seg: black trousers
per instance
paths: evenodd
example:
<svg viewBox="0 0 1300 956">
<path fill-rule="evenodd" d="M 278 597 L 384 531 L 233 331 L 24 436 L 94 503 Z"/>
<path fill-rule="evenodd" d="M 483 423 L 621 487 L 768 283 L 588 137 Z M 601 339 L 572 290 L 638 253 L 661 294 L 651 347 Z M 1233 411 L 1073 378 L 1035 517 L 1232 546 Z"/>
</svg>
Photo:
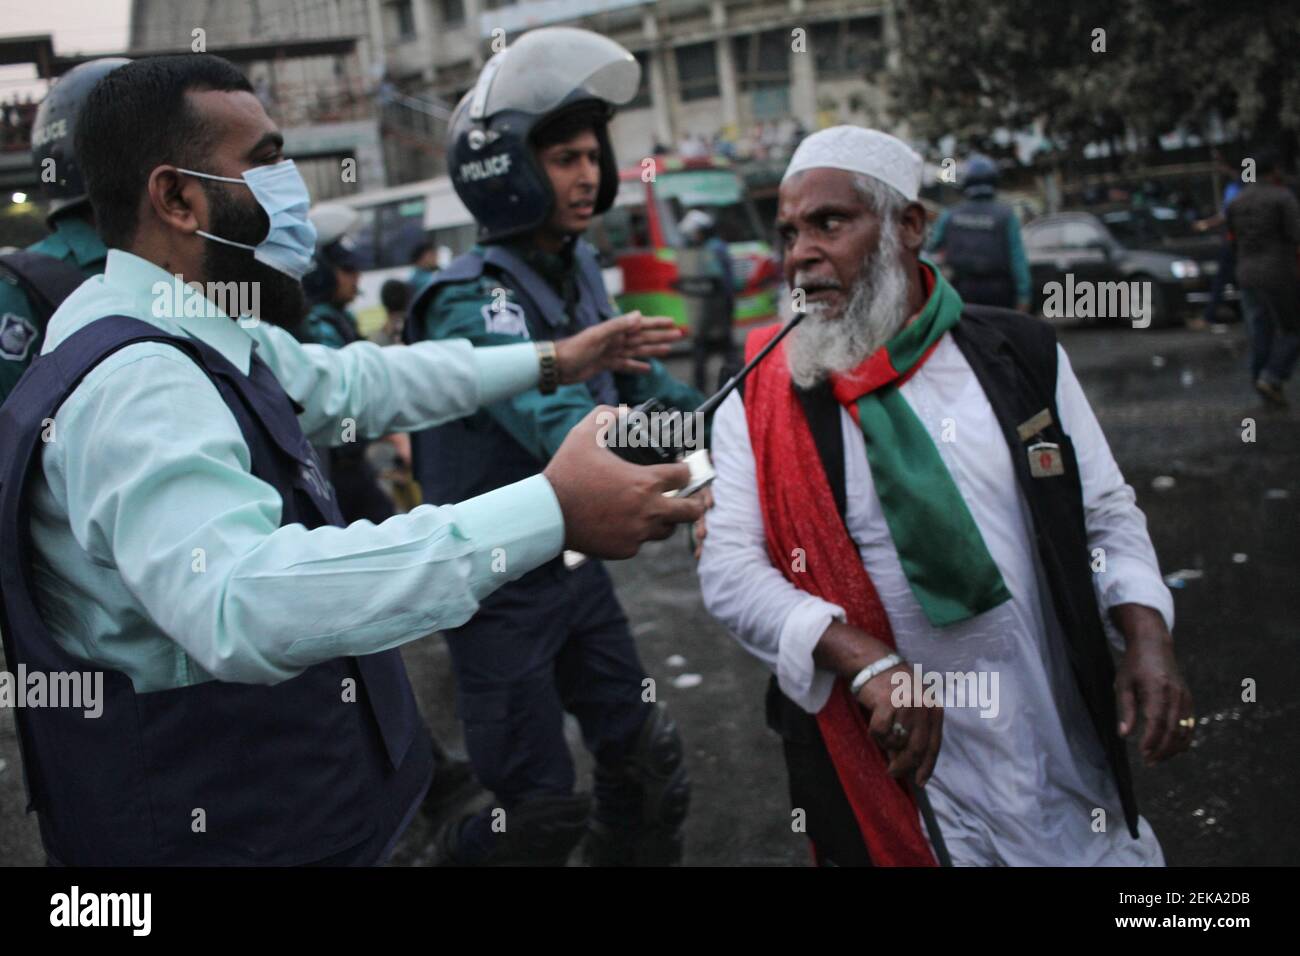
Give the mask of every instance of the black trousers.
<svg viewBox="0 0 1300 956">
<path fill-rule="evenodd" d="M 704 313 L 705 319 L 701 327 L 694 330 L 692 350 L 694 384 L 697 390 L 703 392 L 707 391 L 707 367 L 710 356 L 721 355 L 724 368 L 731 364 L 737 368 L 741 365 L 740 354 L 733 337 L 734 299 L 723 296 L 712 296 Z"/>
<path fill-rule="evenodd" d="M 818 866 L 873 866 L 851 805 L 841 786 L 834 764 L 821 736 L 817 720 L 784 695 L 773 678 L 769 684 L 767 696 L 767 724 L 782 737 L 792 810 L 803 810 L 807 835 L 813 845 L 814 857 Z"/>
<path fill-rule="evenodd" d="M 586 747 L 600 765 L 617 766 L 628 756 L 653 705 L 642 698 L 644 673 L 627 621 L 603 564 L 593 559 L 571 571 L 558 558 L 504 586 L 484 599 L 477 614 L 466 625 L 445 631 L 457 684 L 457 713 L 463 722 L 465 745 L 476 775 L 506 809 L 535 797 L 570 795 L 575 786 L 575 767 L 564 736 L 564 713 L 576 716 Z M 631 827 L 640 824 L 641 790 L 622 779 L 597 778 L 594 788 L 595 815 L 608 825 Z M 491 808 L 487 808 L 461 831 L 466 863 L 491 847 Z"/>
</svg>

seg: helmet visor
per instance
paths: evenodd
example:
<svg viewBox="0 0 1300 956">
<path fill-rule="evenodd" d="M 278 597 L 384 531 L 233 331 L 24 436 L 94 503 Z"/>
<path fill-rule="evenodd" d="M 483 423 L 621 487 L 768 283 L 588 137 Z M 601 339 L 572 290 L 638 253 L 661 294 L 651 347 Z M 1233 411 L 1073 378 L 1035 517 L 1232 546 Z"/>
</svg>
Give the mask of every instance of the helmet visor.
<svg viewBox="0 0 1300 956">
<path fill-rule="evenodd" d="M 640 78 L 640 65 L 625 48 L 604 36 L 580 29 L 559 27 L 529 31 L 487 63 L 471 96 L 471 115 L 476 118 L 489 116 L 505 110 L 515 110 L 538 116 L 551 112 L 577 92 L 616 105 L 628 102 L 636 93 Z"/>
</svg>

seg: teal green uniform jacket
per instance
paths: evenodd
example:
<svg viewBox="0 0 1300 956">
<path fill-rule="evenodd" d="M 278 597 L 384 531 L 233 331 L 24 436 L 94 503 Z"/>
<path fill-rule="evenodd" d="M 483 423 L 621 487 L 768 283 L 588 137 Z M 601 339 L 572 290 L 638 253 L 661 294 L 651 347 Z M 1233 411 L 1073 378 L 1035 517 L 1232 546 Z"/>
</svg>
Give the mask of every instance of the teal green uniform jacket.
<svg viewBox="0 0 1300 956">
<path fill-rule="evenodd" d="M 7 396 L 28 366 L 41 351 L 45 330 L 25 292 L 7 273 L 0 276 L 0 400 Z M 54 221 L 54 231 L 44 239 L 30 246 L 29 250 L 75 265 L 87 277 L 103 274 L 107 250 L 96 232 L 87 222 L 75 215 L 64 215 Z"/>
<path fill-rule="evenodd" d="M 331 303 L 322 302 L 312 305 L 305 319 L 306 341 L 334 348 L 340 348 L 360 338 L 355 318 L 350 312 Z M 334 322 L 341 322 L 351 329 L 354 339 L 346 339 Z"/>
<path fill-rule="evenodd" d="M 521 310 L 504 307 L 516 301 L 515 295 L 487 274 L 475 280 L 448 284 L 437 291 L 423 315 L 423 327 L 427 340 L 468 339 L 475 347 L 521 343 L 532 336 Z M 565 436 L 596 404 L 585 384 L 562 385 L 550 396 L 533 390 L 487 406 L 488 413 L 525 449 L 545 463 L 557 451 Z M 615 375 L 615 383 L 621 400 L 631 406 L 655 396 L 667 405 L 688 411 L 693 410 L 705 399 L 695 389 L 673 378 L 659 361 L 650 360 L 650 373 Z M 563 298 L 565 284 L 575 278 L 575 267 L 560 256 L 516 249 Z"/>
</svg>

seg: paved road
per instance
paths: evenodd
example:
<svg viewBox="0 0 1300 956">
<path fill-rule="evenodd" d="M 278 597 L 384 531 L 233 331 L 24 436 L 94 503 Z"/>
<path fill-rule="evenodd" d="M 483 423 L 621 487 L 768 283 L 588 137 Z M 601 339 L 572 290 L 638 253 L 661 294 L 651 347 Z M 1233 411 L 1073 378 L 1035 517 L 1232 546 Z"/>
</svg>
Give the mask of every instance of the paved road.
<svg viewBox="0 0 1300 956">
<path fill-rule="evenodd" d="M 1300 706 L 1300 627 L 1297 623 L 1300 513 L 1300 413 L 1265 410 L 1246 381 L 1242 330 L 1235 325 L 1220 331 L 1062 330 L 1064 344 L 1105 428 L 1118 460 L 1147 513 L 1163 571 L 1197 571 L 1176 591 L 1178 652 L 1202 719 L 1193 751 L 1160 768 L 1135 768 L 1140 799 L 1173 865 L 1300 863 L 1300 839 L 1294 817 Z M 694 782 L 692 811 L 687 830 L 689 864 L 789 865 L 807 862 L 806 844 L 792 830 L 778 741 L 762 724 L 762 696 L 767 676 L 704 611 L 684 539 L 679 535 L 611 568 L 636 631 L 645 667 L 682 727 Z M 0 712 L 0 864 L 36 864 L 42 860 L 33 820 L 25 818 L 11 712 Z M 447 652 L 437 638 L 407 647 L 406 656 L 428 721 L 448 741 L 457 742 Z M 398 863 L 416 858 L 426 831 L 418 824 L 399 850 Z M 591 767 L 570 727 L 583 780 Z M 1257 684 L 1257 702 L 1242 702 L 1242 681 Z M 1256 441 L 1242 442 L 1243 419 L 1254 420 Z M 1172 488 L 1156 490 L 1156 477 L 1173 478 Z"/>
</svg>

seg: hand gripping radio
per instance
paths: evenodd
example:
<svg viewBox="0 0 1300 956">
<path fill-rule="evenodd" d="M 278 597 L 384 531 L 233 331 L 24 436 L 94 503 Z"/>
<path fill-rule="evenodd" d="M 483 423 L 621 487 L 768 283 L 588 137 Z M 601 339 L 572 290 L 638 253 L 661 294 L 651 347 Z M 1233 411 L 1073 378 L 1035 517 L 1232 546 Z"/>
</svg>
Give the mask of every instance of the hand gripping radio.
<svg viewBox="0 0 1300 956">
<path fill-rule="evenodd" d="M 670 494 L 681 496 L 691 495 L 710 484 L 715 475 L 707 450 L 702 447 L 691 447 L 703 438 L 687 419 L 687 414 L 698 422 L 714 412 L 719 405 L 803 318 L 805 313 L 796 314 L 764 347 L 714 394 L 692 412 L 687 413 L 666 407 L 658 398 L 652 398 L 629 409 L 622 410 L 615 428 L 616 440 L 610 443 L 611 451 L 625 460 L 637 465 L 657 465 L 685 461 L 690 469 L 690 480 L 687 486 Z"/>
</svg>

